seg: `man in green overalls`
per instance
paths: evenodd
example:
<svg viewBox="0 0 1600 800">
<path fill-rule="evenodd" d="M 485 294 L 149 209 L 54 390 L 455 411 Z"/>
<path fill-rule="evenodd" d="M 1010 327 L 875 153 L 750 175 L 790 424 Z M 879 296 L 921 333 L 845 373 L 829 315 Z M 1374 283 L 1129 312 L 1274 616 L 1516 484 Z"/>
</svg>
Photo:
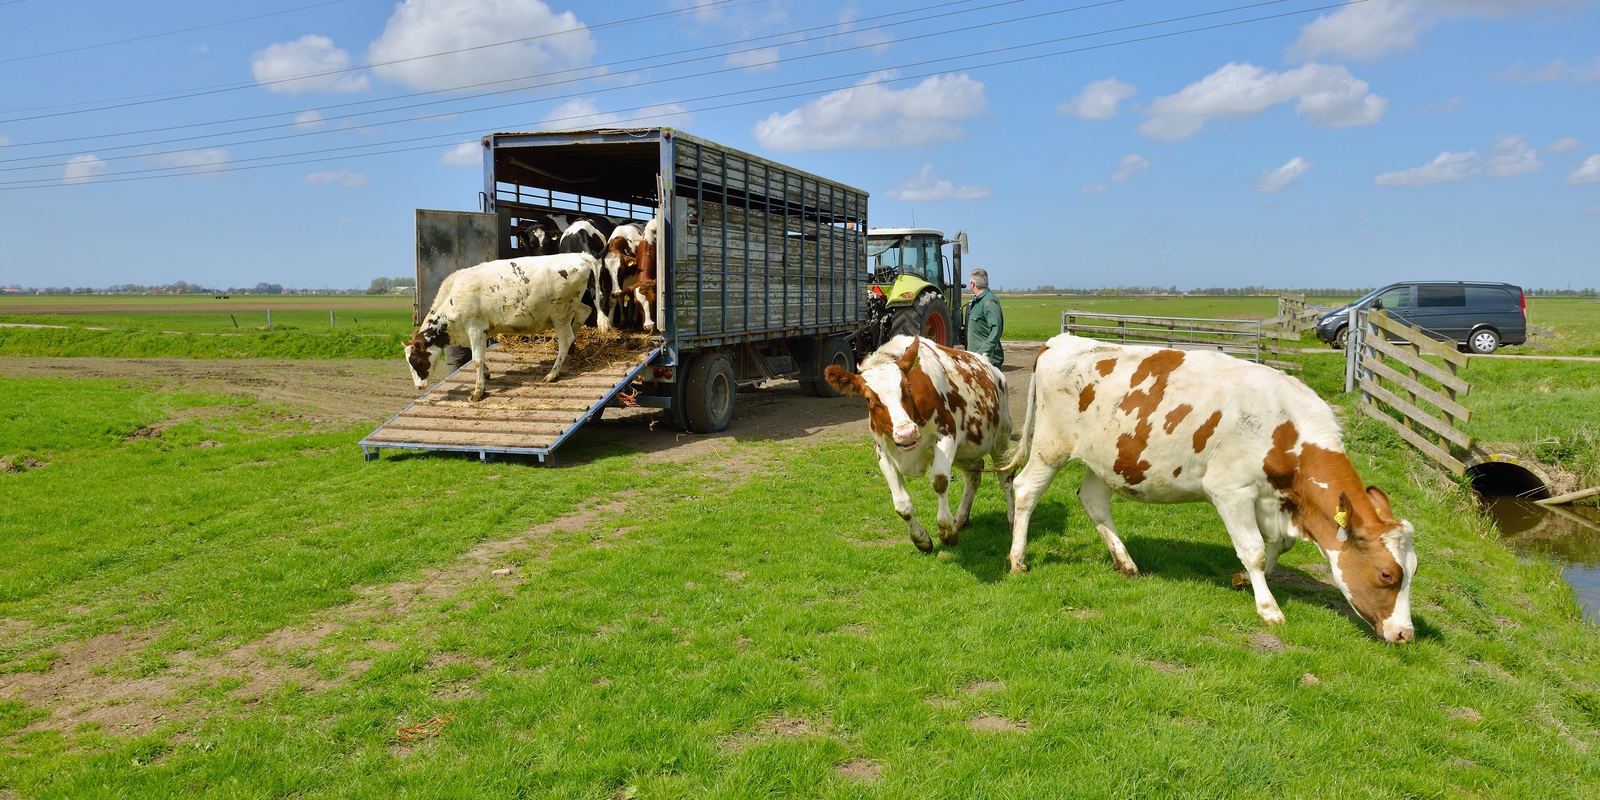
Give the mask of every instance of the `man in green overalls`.
<svg viewBox="0 0 1600 800">
<path fill-rule="evenodd" d="M 984 355 L 997 367 L 1003 364 L 1004 356 L 1001 341 L 1003 330 L 1003 316 L 1000 304 L 992 292 L 988 291 L 988 273 L 982 269 L 974 269 L 968 273 L 973 299 L 968 305 L 967 316 L 967 350 Z"/>
</svg>

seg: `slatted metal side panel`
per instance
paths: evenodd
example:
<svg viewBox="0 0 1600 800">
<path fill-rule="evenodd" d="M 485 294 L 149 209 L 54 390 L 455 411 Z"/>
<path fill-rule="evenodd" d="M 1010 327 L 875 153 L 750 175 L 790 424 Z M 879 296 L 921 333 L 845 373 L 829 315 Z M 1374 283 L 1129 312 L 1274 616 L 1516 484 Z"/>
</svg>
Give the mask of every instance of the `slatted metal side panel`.
<svg viewBox="0 0 1600 800">
<path fill-rule="evenodd" d="M 673 299 L 678 335 L 682 340 L 778 332 L 807 333 L 835 330 L 854 324 L 864 316 L 866 268 L 865 242 L 866 198 L 862 193 L 763 161 L 681 139 L 675 145 L 674 171 L 678 237 L 673 260 Z"/>
</svg>

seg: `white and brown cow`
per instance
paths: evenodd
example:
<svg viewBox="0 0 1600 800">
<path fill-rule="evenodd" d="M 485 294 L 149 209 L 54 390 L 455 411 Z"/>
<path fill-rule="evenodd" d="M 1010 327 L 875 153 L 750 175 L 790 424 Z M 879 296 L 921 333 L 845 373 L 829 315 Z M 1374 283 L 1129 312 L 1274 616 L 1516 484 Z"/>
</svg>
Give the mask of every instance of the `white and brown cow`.
<svg viewBox="0 0 1600 800">
<path fill-rule="evenodd" d="M 636 255 L 638 278 L 632 289 L 632 296 L 639 307 L 644 320 L 644 330 L 653 331 L 656 325 L 653 309 L 656 301 L 658 285 L 658 263 L 660 220 L 656 218 L 649 221 L 645 226 L 638 246 Z"/>
<path fill-rule="evenodd" d="M 639 277 L 638 250 L 643 238 L 643 226 L 637 223 L 629 223 L 616 226 L 607 241 L 598 276 L 596 295 L 597 307 L 606 327 L 616 325 L 615 314 L 637 282 Z"/>
<path fill-rule="evenodd" d="M 591 310 L 581 299 L 599 262 L 585 252 L 492 261 L 450 274 L 441 284 L 431 309 L 412 338 L 404 343 L 404 352 L 417 390 L 427 389 L 427 379 L 445 345 L 469 344 L 476 367 L 476 385 L 471 400 L 482 400 L 489 375 L 485 359 L 488 337 L 501 334 L 536 334 L 554 328 L 558 342 L 557 356 L 545 381 L 556 380 L 575 337 L 575 328 L 583 323 Z"/>
<path fill-rule="evenodd" d="M 1414 637 L 1408 596 L 1416 567 L 1412 524 L 1395 518 L 1386 495 L 1375 487 L 1365 487 L 1344 451 L 1339 427 L 1330 407 L 1304 384 L 1276 370 L 1218 353 L 1113 345 L 1065 334 L 1048 341 L 1037 359 L 1021 441 L 1007 469 L 1026 463 L 1017 477 L 1017 503 L 1010 560 L 1013 572 L 1026 571 L 1024 560 L 1030 514 L 1059 469 L 1075 458 L 1088 468 L 1078 496 L 1122 573 L 1131 576 L 1139 573 L 1111 522 L 1111 494 L 1151 503 L 1210 502 L 1218 510 L 1254 592 L 1259 615 L 1270 624 L 1285 620 L 1265 581 L 1280 555 L 1302 537 L 1310 538 L 1328 560 L 1334 582 L 1361 617 L 1387 642 L 1404 642 Z"/>
<path fill-rule="evenodd" d="M 825 371 L 825 379 L 841 393 L 865 396 L 880 467 L 888 483 L 896 512 L 907 521 L 912 542 L 925 553 L 933 549 L 932 541 L 915 519 L 905 479 L 931 473 L 931 484 L 938 496 L 937 524 L 942 543 L 957 545 L 959 530 L 966 525 L 987 454 L 998 467 L 1009 445 L 1011 426 L 1005 377 L 983 356 L 947 348 L 923 337 L 896 336 L 863 361 L 859 375 L 831 365 Z M 957 511 L 952 515 L 946 494 L 953 466 L 964 472 L 964 492 Z M 1001 472 L 1009 522 L 1013 512 L 1012 472 Z"/>
</svg>

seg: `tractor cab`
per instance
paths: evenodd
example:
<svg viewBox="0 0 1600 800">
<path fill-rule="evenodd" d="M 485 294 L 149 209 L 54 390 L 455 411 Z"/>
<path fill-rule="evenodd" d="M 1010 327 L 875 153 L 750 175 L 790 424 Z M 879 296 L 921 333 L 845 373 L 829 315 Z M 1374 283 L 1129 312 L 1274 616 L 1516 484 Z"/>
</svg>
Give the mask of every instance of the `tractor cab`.
<svg viewBox="0 0 1600 800">
<path fill-rule="evenodd" d="M 869 313 L 873 323 L 875 347 L 895 335 L 907 334 L 923 336 L 948 346 L 964 343 L 964 324 L 959 312 L 961 308 L 961 256 L 966 250 L 966 236 L 960 233 L 948 240 L 940 230 L 923 228 L 870 228 L 867 234 L 867 253 L 872 274 L 870 282 Z M 952 245 L 949 259 L 942 252 L 945 245 Z"/>
</svg>

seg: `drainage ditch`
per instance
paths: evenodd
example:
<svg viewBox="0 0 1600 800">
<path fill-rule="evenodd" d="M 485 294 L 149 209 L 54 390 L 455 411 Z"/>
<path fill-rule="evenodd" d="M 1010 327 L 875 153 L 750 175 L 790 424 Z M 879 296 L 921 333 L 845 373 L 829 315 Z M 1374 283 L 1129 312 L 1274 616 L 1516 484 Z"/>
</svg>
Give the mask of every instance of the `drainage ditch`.
<svg viewBox="0 0 1600 800">
<path fill-rule="evenodd" d="M 1544 506 L 1532 501 L 1552 497 L 1547 478 L 1535 467 L 1513 456 L 1496 454 L 1482 457 L 1469 464 L 1468 475 L 1485 511 L 1495 523 L 1505 543 L 1519 554 L 1555 559 L 1589 620 L 1600 623 L 1600 510 L 1593 505 Z"/>
</svg>

